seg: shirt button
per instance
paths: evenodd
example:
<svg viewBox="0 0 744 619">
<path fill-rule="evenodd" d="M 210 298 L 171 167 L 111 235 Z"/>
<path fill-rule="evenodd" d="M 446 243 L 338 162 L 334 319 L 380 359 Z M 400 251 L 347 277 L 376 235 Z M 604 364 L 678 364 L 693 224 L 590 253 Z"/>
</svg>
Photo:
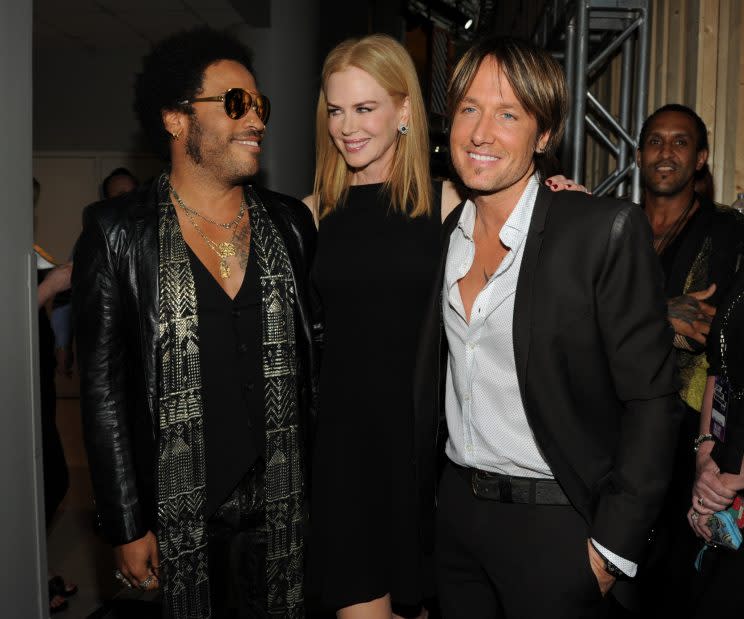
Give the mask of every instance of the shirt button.
<svg viewBox="0 0 744 619">
<path fill-rule="evenodd" d="M 244 388 L 246 392 L 252 392 L 254 389 L 254 383 L 250 382 L 244 384 Z"/>
<path fill-rule="evenodd" d="M 232 312 L 232 316 L 235 318 L 239 318 L 241 314 L 240 310 L 238 309 L 233 309 Z"/>
<path fill-rule="evenodd" d="M 465 400 L 463 401 L 469 402 L 470 400 L 470 396 L 469 394 L 465 394 L 463 398 Z"/>
<path fill-rule="evenodd" d="M 247 344 L 243 343 L 238 346 L 238 351 L 241 353 L 245 353 L 247 352 L 249 348 Z"/>
<path fill-rule="evenodd" d="M 471 350 L 474 350 L 476 346 L 477 345 L 473 342 L 471 342 L 468 344 L 468 348 Z"/>
</svg>

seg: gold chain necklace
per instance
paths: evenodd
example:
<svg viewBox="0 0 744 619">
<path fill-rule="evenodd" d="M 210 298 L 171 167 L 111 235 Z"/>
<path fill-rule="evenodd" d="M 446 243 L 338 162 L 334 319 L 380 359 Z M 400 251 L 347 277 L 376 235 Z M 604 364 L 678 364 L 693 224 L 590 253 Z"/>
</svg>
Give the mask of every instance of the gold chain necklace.
<svg viewBox="0 0 744 619">
<path fill-rule="evenodd" d="M 229 257 L 236 256 L 237 252 L 234 242 L 237 229 L 237 224 L 242 218 L 244 212 L 247 205 L 242 199 L 239 214 L 237 220 L 231 226 L 233 229 L 231 240 L 218 243 L 209 238 L 203 230 L 197 224 L 193 214 L 195 211 L 186 207 L 176 193 L 172 186 L 169 186 L 170 190 L 174 195 L 178 204 L 184 211 L 191 224 L 208 246 L 211 249 L 216 253 L 220 260 L 220 275 L 222 279 L 230 278 L 231 268 L 227 261 Z"/>
<path fill-rule="evenodd" d="M 172 193 L 180 207 L 186 212 L 192 215 L 196 215 L 205 221 L 221 228 L 229 230 L 237 226 L 244 216 L 246 204 L 244 200 L 241 201 L 238 213 L 234 219 L 227 223 L 221 223 L 207 217 L 198 211 L 187 206 L 182 200 L 179 195 L 169 182 L 169 189 Z"/>
</svg>

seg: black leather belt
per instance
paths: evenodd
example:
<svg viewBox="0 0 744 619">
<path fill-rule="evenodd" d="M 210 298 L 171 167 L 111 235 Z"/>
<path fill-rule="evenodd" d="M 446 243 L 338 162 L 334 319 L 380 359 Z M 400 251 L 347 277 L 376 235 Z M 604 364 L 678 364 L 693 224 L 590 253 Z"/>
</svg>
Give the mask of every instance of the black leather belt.
<svg viewBox="0 0 744 619">
<path fill-rule="evenodd" d="M 506 503 L 513 503 L 547 505 L 570 505 L 571 503 L 557 481 L 551 480 L 509 476 L 468 467 L 464 467 L 451 463 L 459 475 L 469 482 L 474 495 L 479 498 Z"/>
</svg>

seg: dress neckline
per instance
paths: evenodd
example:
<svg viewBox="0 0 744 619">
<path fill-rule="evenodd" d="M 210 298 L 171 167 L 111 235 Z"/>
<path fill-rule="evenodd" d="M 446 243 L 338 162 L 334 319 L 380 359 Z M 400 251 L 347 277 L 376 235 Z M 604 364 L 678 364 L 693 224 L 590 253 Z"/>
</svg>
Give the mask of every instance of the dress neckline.
<svg viewBox="0 0 744 619">
<path fill-rule="evenodd" d="M 354 189 L 357 190 L 371 189 L 373 188 L 378 189 L 385 184 L 382 182 L 375 183 L 371 183 L 355 185 L 349 185 L 350 190 Z"/>
</svg>

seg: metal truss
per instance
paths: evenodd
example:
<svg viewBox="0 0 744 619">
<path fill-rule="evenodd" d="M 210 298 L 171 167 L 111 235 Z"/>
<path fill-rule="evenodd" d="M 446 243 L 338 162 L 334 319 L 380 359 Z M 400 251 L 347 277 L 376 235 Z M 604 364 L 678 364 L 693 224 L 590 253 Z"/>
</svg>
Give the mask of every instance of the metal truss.
<svg viewBox="0 0 744 619">
<path fill-rule="evenodd" d="M 406 7 L 408 12 L 422 16 L 436 26 L 448 31 L 454 38 L 468 41 L 472 39 L 477 30 L 481 8 L 481 0 L 407 0 Z"/>
<path fill-rule="evenodd" d="M 586 136 L 590 136 L 615 159 L 615 168 L 593 188 L 594 195 L 606 195 L 614 191 L 617 196 L 627 195 L 630 180 L 630 198 L 638 204 L 641 198 L 640 173 L 634 163 L 634 153 L 641 126 L 645 118 L 648 92 L 650 28 L 650 9 L 648 0 L 549 0 L 533 35 L 534 42 L 550 50 L 563 62 L 572 101 L 567 122 L 561 157 L 564 168 L 570 176 L 580 182 L 585 180 Z M 609 69 L 611 61 L 619 55 L 621 60 L 619 116 L 615 117 L 589 90 L 593 83 Z"/>
</svg>

